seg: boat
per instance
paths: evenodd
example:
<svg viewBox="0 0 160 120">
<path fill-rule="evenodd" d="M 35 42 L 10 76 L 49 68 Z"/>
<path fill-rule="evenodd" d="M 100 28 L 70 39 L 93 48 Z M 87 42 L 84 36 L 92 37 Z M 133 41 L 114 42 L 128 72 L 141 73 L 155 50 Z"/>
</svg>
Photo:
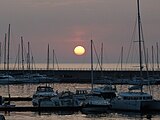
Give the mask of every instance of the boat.
<svg viewBox="0 0 160 120">
<path fill-rule="evenodd" d="M 60 80 L 58 78 L 50 77 L 48 77 L 48 76 L 37 73 L 32 73 L 34 74 L 29 73 L 28 74 L 24 74 L 23 76 L 23 74 L 18 76 L 18 74 L 16 77 L 17 83 L 52 83 L 57 82 Z"/>
<path fill-rule="evenodd" d="M 16 81 L 16 80 L 13 76 L 6 74 L 8 75 L 3 74 L 1 75 L 0 76 L 0 84 L 9 84 L 17 82 Z"/>
<path fill-rule="evenodd" d="M 36 91 L 34 95 L 33 93 L 32 103 L 34 107 L 79 107 L 81 106 L 81 102 L 77 99 L 78 97 L 73 96 L 76 95 L 72 92 L 68 90 L 67 91 L 63 91 L 58 93 L 58 91 L 55 92 L 52 87 L 46 86 L 38 86 Z"/>
<path fill-rule="evenodd" d="M 141 83 L 143 85 L 155 85 L 156 81 L 153 77 L 149 77 L 148 79 L 143 79 L 143 82 L 141 78 L 142 77 L 138 77 L 136 76 L 134 77 L 130 80 L 128 80 L 128 84 L 131 85 L 139 85 Z"/>
<path fill-rule="evenodd" d="M 102 113 L 107 113 L 111 106 L 109 102 L 101 96 L 99 96 L 91 94 L 92 95 L 88 95 L 86 99 L 83 103 L 82 106 L 82 111 L 81 109 L 82 113 L 88 114 L 97 113 L 95 114 Z"/>
<path fill-rule="evenodd" d="M 114 88 L 112 85 L 102 85 L 104 86 L 96 87 L 93 89 L 93 93 L 95 93 L 100 94 L 103 98 L 107 100 L 112 99 L 118 95 L 116 95 L 117 91 L 115 86 Z"/>
<path fill-rule="evenodd" d="M 74 98 L 82 102 L 84 102 L 86 100 L 86 96 L 90 93 L 90 89 L 76 89 L 76 92 L 74 92 L 73 97 Z"/>
<path fill-rule="evenodd" d="M 139 43 L 139 60 L 140 72 L 139 83 L 135 84 L 137 85 L 135 86 L 130 87 L 128 92 L 120 92 L 117 97 L 116 97 L 110 101 L 112 107 L 110 108 L 113 110 L 118 110 L 135 111 L 151 111 L 160 110 L 160 100 L 155 100 L 152 95 L 143 91 L 143 80 L 142 69 L 143 71 L 142 62 L 142 49 L 141 51 L 142 44 L 141 46 L 142 38 L 141 24 L 140 11 L 140 7 L 139 9 L 140 4 L 139 0 L 137 0 L 138 16 L 138 27 L 139 35 L 138 33 Z"/>
<path fill-rule="evenodd" d="M 74 93 L 70 91 L 62 91 L 62 92 L 57 95 L 59 96 L 55 96 L 50 98 L 44 98 L 39 100 L 39 107 L 60 107 L 58 108 L 71 107 L 75 108 L 77 107 L 81 107 L 82 104 L 79 100 L 74 97 L 73 98 Z"/>
<path fill-rule="evenodd" d="M 0 115 L 0 120 L 6 120 L 4 116 L 5 115 Z"/>
<path fill-rule="evenodd" d="M 117 95 L 119 96 L 115 98 L 110 101 L 112 107 L 111 108 L 111 109 L 116 110 L 134 111 L 139 111 L 146 110 L 145 108 L 147 107 L 144 107 L 148 105 L 146 104 L 147 105 L 143 104 L 146 102 L 153 101 L 152 96 L 150 94 L 142 92 L 122 92 Z"/>
<path fill-rule="evenodd" d="M 1 95 L 0 98 L 0 108 L 12 108 L 16 106 L 15 104 L 11 104 L 10 101 L 5 101 L 5 97 L 4 99 Z"/>
<path fill-rule="evenodd" d="M 52 87 L 48 86 L 38 86 L 36 91 L 33 95 L 32 100 L 32 105 L 35 106 L 39 106 L 39 102 L 44 99 L 49 99 L 53 97 L 58 96 L 58 92 L 57 91 L 55 92 Z"/>
<path fill-rule="evenodd" d="M 35 83 L 39 83 L 44 82 L 46 83 L 46 81 L 52 79 L 46 76 L 47 75 L 42 75 L 38 73 L 34 73 L 36 74 L 28 74 L 24 75 L 24 79 L 27 79 L 23 82 Z"/>
<path fill-rule="evenodd" d="M 86 95 L 86 99 L 83 101 L 82 108 L 82 113 L 90 114 L 91 113 L 103 113 L 108 111 L 110 107 L 110 103 L 105 99 L 103 98 L 101 94 L 104 93 L 99 90 L 101 89 L 94 89 L 93 84 L 94 84 L 93 77 L 93 55 L 92 48 L 93 50 L 92 46 L 93 48 L 93 42 L 91 39 L 91 90 L 90 94 Z"/>
</svg>

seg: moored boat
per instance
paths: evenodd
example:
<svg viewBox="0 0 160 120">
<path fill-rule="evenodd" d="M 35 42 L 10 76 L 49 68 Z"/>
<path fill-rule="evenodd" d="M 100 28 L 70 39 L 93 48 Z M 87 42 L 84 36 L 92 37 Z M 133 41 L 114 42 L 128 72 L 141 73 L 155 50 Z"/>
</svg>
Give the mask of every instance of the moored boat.
<svg viewBox="0 0 160 120">
<path fill-rule="evenodd" d="M 107 110 L 109 110 L 111 106 L 109 102 L 102 97 L 95 95 L 92 94 L 92 95 L 87 96 L 86 100 L 83 102 L 82 107 L 82 113 L 88 114 L 93 113 L 105 113 L 109 111 Z"/>
<path fill-rule="evenodd" d="M 38 106 L 39 105 L 39 101 L 43 99 L 49 99 L 53 97 L 57 96 L 57 94 L 53 89 L 52 87 L 48 86 L 38 86 L 36 92 L 33 94 L 32 101 L 33 106 Z"/>
<path fill-rule="evenodd" d="M 136 86 L 131 87 L 128 92 L 123 92 L 119 93 L 117 97 L 116 97 L 110 101 L 112 108 L 110 109 L 116 110 L 139 111 L 145 111 L 160 110 L 160 100 L 155 100 L 152 95 L 143 91 L 144 82 L 146 82 L 146 84 L 150 83 L 151 79 L 150 80 L 149 76 L 147 81 L 144 80 L 142 73 L 143 68 L 142 61 L 142 42 L 144 42 L 143 38 L 141 20 L 140 11 L 140 7 L 139 9 L 140 4 L 139 0 L 137 0 L 138 18 L 138 35 L 139 41 L 138 39 L 139 45 L 139 61 L 140 77 L 139 76 L 137 80 L 137 78 L 132 82 L 136 83 Z"/>
</svg>

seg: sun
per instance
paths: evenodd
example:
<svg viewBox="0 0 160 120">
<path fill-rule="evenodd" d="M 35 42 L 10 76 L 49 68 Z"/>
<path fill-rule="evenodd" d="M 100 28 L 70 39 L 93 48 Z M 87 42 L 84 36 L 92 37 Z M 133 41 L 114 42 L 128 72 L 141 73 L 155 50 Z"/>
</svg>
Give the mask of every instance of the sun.
<svg viewBox="0 0 160 120">
<path fill-rule="evenodd" d="M 74 53 L 77 55 L 83 55 L 85 52 L 85 48 L 82 46 L 76 46 L 74 49 Z"/>
</svg>

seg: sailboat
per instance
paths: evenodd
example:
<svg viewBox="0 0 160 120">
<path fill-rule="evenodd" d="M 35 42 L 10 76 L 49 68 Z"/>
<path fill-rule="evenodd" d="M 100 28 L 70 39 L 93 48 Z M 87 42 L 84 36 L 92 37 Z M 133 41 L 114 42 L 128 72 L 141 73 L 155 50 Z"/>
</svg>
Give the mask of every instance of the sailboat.
<svg viewBox="0 0 160 120">
<path fill-rule="evenodd" d="M 96 93 L 100 95 L 105 99 L 111 99 L 115 97 L 116 97 L 116 91 L 117 93 L 116 86 L 113 87 L 112 84 L 111 79 L 113 78 L 109 79 L 108 76 L 104 76 L 103 73 L 103 42 L 101 45 L 101 64 L 100 62 L 101 75 L 100 79 L 99 79 L 96 81 L 94 82 L 96 83 L 100 82 L 98 83 L 103 83 L 105 84 L 97 87 L 94 87 L 93 89 L 93 93 Z"/>
<path fill-rule="evenodd" d="M 93 42 L 91 39 L 91 93 L 86 95 L 86 99 L 83 101 L 82 108 L 82 113 L 87 113 L 85 114 L 94 113 L 102 113 L 107 112 L 110 108 L 110 103 L 106 100 L 104 98 L 100 93 L 101 92 L 95 92 L 94 89 L 93 73 L 93 51 L 92 53 L 93 49 Z"/>
<path fill-rule="evenodd" d="M 113 110 L 117 110 L 138 111 L 145 111 L 160 110 L 160 100 L 155 100 L 151 94 L 144 92 L 143 91 L 143 86 L 142 82 L 141 83 L 140 81 L 139 85 L 134 86 L 130 88 L 128 92 L 123 92 L 119 93 L 117 97 L 111 100 L 111 105 Z M 139 0 L 137 0 L 138 16 L 138 29 L 139 47 L 139 55 L 140 73 L 140 77 L 141 81 L 144 81 L 143 80 L 142 71 L 143 67 L 142 66 L 142 49 L 141 51 L 142 44 L 141 46 L 142 40 L 141 25 L 140 8 L 140 4 Z M 133 90 L 135 91 L 132 91 Z"/>
</svg>

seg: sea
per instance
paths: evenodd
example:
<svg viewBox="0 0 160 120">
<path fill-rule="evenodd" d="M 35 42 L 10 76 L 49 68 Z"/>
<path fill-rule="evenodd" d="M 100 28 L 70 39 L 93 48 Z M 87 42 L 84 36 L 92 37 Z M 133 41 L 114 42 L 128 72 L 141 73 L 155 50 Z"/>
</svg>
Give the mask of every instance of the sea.
<svg viewBox="0 0 160 120">
<path fill-rule="evenodd" d="M 43 113 L 39 114 L 38 112 L 12 112 L 8 113 L 2 112 L 0 114 L 4 115 L 6 119 L 7 120 L 159 120 L 160 118 L 160 112 L 155 112 L 153 111 L 149 113 L 131 112 L 114 111 L 110 111 L 104 114 L 83 114 L 80 112 L 73 113 L 67 112 L 68 113 L 60 112 L 60 111 L 55 113 L 53 112 L 47 113 Z M 38 86 L 42 85 L 46 85 L 44 84 L 27 84 L 25 85 L 10 85 L 9 88 L 11 96 L 23 97 L 32 97 L 33 94 Z M 91 88 L 90 87 L 92 86 L 89 84 L 66 84 L 60 83 L 62 84 L 57 83 L 53 84 L 47 84 L 55 89 L 53 90 L 63 91 L 67 90 L 74 91 L 77 89 Z M 154 97 L 156 99 L 160 99 L 160 86 L 157 85 L 151 86 L 149 90 L 148 86 L 144 87 L 144 91 L 149 92 L 151 92 Z M 7 97 L 8 95 L 8 85 L 0 85 L 0 95 Z M 31 101 L 25 102 L 27 101 L 16 102 L 12 101 L 11 104 L 16 104 L 16 106 L 32 106 L 32 105 Z M 117 88 L 119 92 L 124 91 L 126 91 L 129 86 L 125 85 L 118 85 Z M 97 87 L 99 85 L 94 85 L 94 87 Z"/>
</svg>

